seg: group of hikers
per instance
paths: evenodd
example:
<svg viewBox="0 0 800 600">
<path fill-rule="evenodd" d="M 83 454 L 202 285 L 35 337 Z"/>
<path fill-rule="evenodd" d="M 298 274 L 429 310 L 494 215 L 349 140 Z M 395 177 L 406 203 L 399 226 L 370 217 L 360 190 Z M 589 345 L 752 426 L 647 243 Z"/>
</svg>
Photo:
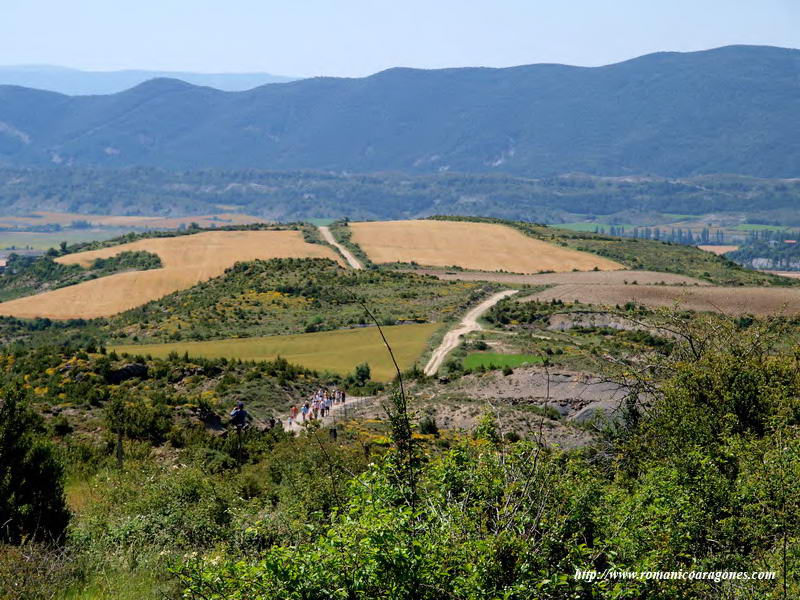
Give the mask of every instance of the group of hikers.
<svg viewBox="0 0 800 600">
<path fill-rule="evenodd" d="M 346 403 L 346 393 L 342 390 L 336 389 L 331 391 L 320 387 L 309 399 L 300 406 L 292 405 L 288 419 L 289 428 L 295 423 L 300 423 L 299 416 L 303 423 L 327 416 L 334 405 Z M 243 402 L 239 401 L 230 413 L 230 425 L 239 431 L 249 427 L 252 417 L 245 408 Z M 278 424 L 272 416 L 265 427 L 270 430 Z"/>
<path fill-rule="evenodd" d="M 290 410 L 288 421 L 290 428 L 293 423 L 299 423 L 298 416 L 300 416 L 303 423 L 309 420 L 315 420 L 327 416 L 334 405 L 346 403 L 346 393 L 342 390 L 337 389 L 332 391 L 320 388 L 298 409 L 298 405 L 293 405 Z"/>
</svg>

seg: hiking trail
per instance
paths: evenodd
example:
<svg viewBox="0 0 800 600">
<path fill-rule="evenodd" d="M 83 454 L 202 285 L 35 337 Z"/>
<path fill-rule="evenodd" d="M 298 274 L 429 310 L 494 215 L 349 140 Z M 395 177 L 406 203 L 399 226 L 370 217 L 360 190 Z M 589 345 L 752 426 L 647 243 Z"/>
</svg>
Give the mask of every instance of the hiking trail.
<svg viewBox="0 0 800 600">
<path fill-rule="evenodd" d="M 328 226 L 319 226 L 318 228 L 325 242 L 335 247 L 341 254 L 352 268 L 358 270 L 363 269 L 363 266 L 359 260 L 346 248 L 341 243 L 337 242 Z"/>
<path fill-rule="evenodd" d="M 434 351 L 424 370 L 425 375 L 432 376 L 437 373 L 447 355 L 458 346 L 461 336 L 483 329 L 478 320 L 481 316 L 501 300 L 515 294 L 520 290 L 506 290 L 494 294 L 468 311 L 457 326 L 446 333 L 441 343 Z"/>
<path fill-rule="evenodd" d="M 346 402 L 342 404 L 335 404 L 331 406 L 329 414 L 322 418 L 316 419 L 322 427 L 332 425 L 339 421 L 349 418 L 355 414 L 356 410 L 375 398 L 374 396 L 353 396 L 348 398 Z M 289 432 L 298 433 L 304 430 L 302 416 L 299 411 L 297 417 L 291 425 L 288 424 L 288 414 L 281 417 L 284 429 Z M 302 403 L 298 403 L 298 408 L 302 407 Z"/>
</svg>

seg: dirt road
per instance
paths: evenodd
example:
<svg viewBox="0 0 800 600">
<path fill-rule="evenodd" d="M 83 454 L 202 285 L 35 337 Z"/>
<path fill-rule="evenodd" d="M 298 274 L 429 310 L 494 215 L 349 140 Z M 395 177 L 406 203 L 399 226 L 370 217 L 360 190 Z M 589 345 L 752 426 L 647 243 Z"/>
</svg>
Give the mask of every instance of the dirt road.
<svg viewBox="0 0 800 600">
<path fill-rule="evenodd" d="M 467 312 L 458 326 L 446 333 L 440 345 L 436 348 L 424 370 L 426 375 L 431 376 L 437 373 L 447 355 L 458 346 L 460 337 L 468 333 L 483 329 L 477 320 L 493 306 L 502 299 L 518 293 L 518 290 L 507 290 L 496 293 Z"/>
<path fill-rule="evenodd" d="M 358 270 L 363 269 L 363 266 L 359 260 L 346 248 L 335 240 L 328 226 L 319 226 L 319 230 L 324 240 L 335 247 L 347 261 L 352 268 Z"/>
</svg>

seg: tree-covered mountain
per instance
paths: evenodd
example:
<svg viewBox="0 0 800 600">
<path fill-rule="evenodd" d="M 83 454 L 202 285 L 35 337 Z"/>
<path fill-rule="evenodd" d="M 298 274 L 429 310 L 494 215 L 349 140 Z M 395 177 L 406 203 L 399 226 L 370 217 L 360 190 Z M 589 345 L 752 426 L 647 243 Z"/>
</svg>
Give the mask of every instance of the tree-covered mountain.
<svg viewBox="0 0 800 600">
<path fill-rule="evenodd" d="M 110 166 L 155 165 L 167 168 L 222 167 L 226 168 L 305 169 L 368 172 L 390 170 L 412 172 L 499 172 L 533 177 L 575 171 L 604 175 L 650 174 L 676 176 L 726 172 L 766 177 L 796 177 L 800 160 L 800 51 L 773 47 L 731 46 L 702 52 L 652 54 L 617 64 L 594 68 L 542 64 L 502 69 L 474 68 L 434 70 L 393 69 L 360 79 L 317 78 L 261 87 L 246 92 L 226 92 L 167 79 L 154 79 L 124 92 L 107 96 L 75 97 L 11 86 L 0 86 L 0 165 L 87 165 Z"/>
<path fill-rule="evenodd" d="M 211 87 L 227 91 L 241 91 L 272 83 L 283 83 L 296 79 L 267 73 L 206 73 L 171 71 L 128 70 L 108 71 L 90 71 L 47 65 L 31 65 L 29 66 L 0 66 L 0 85 L 12 85 L 51 91 L 69 95 L 93 95 L 118 93 L 155 78 L 174 78 L 194 85 Z"/>
</svg>

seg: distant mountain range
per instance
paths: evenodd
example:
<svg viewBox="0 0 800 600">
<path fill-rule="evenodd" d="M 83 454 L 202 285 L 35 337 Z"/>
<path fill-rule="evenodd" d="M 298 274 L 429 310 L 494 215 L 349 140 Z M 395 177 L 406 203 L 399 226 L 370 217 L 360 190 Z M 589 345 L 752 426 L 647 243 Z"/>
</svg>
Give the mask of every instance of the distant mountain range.
<svg viewBox="0 0 800 600">
<path fill-rule="evenodd" d="M 800 176 L 800 50 L 750 46 L 731 46 L 702 52 L 653 54 L 605 67 L 590 68 L 545 64 L 502 69 L 476 68 L 434 70 L 392 69 L 362 79 L 316 78 L 263 86 L 245 92 L 226 92 L 170 79 L 154 79 L 123 92 L 104 96 L 70 96 L 13 86 L 0 86 L 0 166 L 76 165 L 109 167 L 154 166 L 170 169 L 220 168 L 307 169 L 343 172 L 502 172 L 525 177 L 574 172 L 617 176 L 649 174 L 676 178 L 711 173 L 734 173 L 765 177 L 791 178 Z"/>
<path fill-rule="evenodd" d="M 0 66 L 0 85 L 13 85 L 56 92 L 68 95 L 102 95 L 118 93 L 136 86 L 148 80 L 160 78 L 172 78 L 199 86 L 206 86 L 226 91 L 239 91 L 248 90 L 268 83 L 283 83 L 295 80 L 296 78 L 273 75 L 268 73 L 206 73 L 136 70 L 102 71 L 88 71 L 48 65 L 32 65 L 28 66 Z"/>
</svg>

